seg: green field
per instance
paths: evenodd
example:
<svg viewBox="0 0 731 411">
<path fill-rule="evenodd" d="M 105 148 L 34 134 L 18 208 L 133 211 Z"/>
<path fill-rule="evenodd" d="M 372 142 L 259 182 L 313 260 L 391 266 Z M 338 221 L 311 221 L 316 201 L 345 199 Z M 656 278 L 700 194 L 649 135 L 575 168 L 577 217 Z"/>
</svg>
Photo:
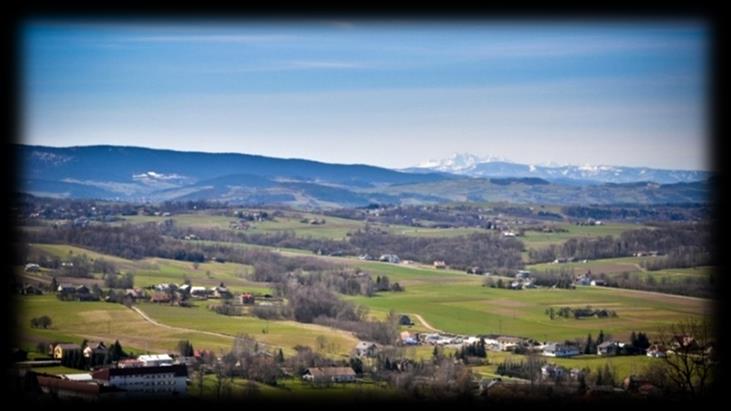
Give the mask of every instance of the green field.
<svg viewBox="0 0 731 411">
<path fill-rule="evenodd" d="M 564 232 L 547 233 L 534 231 L 526 231 L 524 236 L 518 238 L 525 243 L 526 249 L 535 249 L 544 248 L 550 245 L 559 245 L 571 238 L 586 238 L 606 236 L 609 235 L 614 236 L 618 236 L 625 231 L 649 227 L 637 224 L 617 223 L 607 223 L 597 226 L 583 226 L 567 223 L 559 223 L 554 226 L 568 230 Z"/>
<path fill-rule="evenodd" d="M 274 233 L 284 231 L 293 231 L 297 236 L 341 240 L 345 238 L 347 233 L 364 227 L 364 223 L 359 221 L 299 212 L 295 215 L 288 213 L 284 216 L 278 216 L 273 219 L 259 222 L 251 222 L 249 229 L 239 231 L 248 234 Z M 208 228 L 214 228 L 230 230 L 230 222 L 239 221 L 236 217 L 211 215 L 201 212 L 174 215 L 170 217 L 152 216 L 125 216 L 126 221 L 132 223 L 159 222 L 172 218 L 179 227 Z M 300 222 L 304 218 L 325 218 L 326 224 L 318 225 Z"/>
<path fill-rule="evenodd" d="M 528 265 L 526 269 L 534 271 L 541 271 L 566 269 L 573 270 L 575 274 L 583 274 L 590 270 L 593 275 L 604 274 L 611 276 L 627 273 L 638 276 L 643 279 L 650 277 L 659 280 L 666 278 L 671 281 L 681 281 L 687 278 L 709 277 L 715 268 L 708 266 L 689 268 L 675 268 L 652 271 L 645 270 L 640 263 L 644 261 L 651 261 L 658 257 L 622 257 L 620 258 L 590 260 L 585 263 L 580 262 L 576 262 L 556 264 L 548 263 Z"/>
<path fill-rule="evenodd" d="M 315 348 L 318 336 L 325 336 L 326 346 L 320 351 L 323 355 L 340 358 L 348 357 L 357 342 L 356 338 L 346 332 L 312 324 L 303 324 L 291 321 L 267 321 L 252 317 L 230 317 L 217 314 L 207 309 L 205 300 L 192 308 L 146 303 L 137 305 L 143 312 L 159 323 L 178 328 L 190 329 L 190 331 L 166 328 L 146 322 L 140 315 L 120 304 L 100 302 L 67 302 L 59 300 L 53 295 L 17 297 L 18 313 L 16 328 L 23 347 L 33 352 L 38 341 L 52 342 L 57 341 L 80 342 L 85 338 L 91 340 L 101 340 L 109 342 L 119 339 L 124 348 L 140 352 L 173 352 L 181 339 L 189 339 L 197 349 L 230 350 L 234 336 L 241 334 L 248 334 L 272 349 L 281 347 L 286 355 L 293 354 L 295 345 L 308 345 Z M 30 327 L 30 318 L 48 314 L 54 323 L 50 329 L 35 329 Z M 204 332 L 220 333 L 225 335 L 211 335 Z"/>
<path fill-rule="evenodd" d="M 278 380 L 276 386 L 271 386 L 259 383 L 253 383 L 253 390 L 249 387 L 250 382 L 242 378 L 236 377 L 231 380 L 226 379 L 221 399 L 236 398 L 257 398 L 271 400 L 311 399 L 336 400 L 341 399 L 351 401 L 360 399 L 391 398 L 398 394 L 395 390 L 382 383 L 378 383 L 367 380 L 359 380 L 354 383 L 337 383 L 326 385 L 314 385 L 297 378 L 286 378 Z M 189 386 L 189 396 L 210 399 L 218 399 L 216 391 L 216 378 L 212 375 L 206 375 L 203 381 L 203 391 L 201 391 L 196 380 Z"/>
<path fill-rule="evenodd" d="M 285 216 L 278 216 L 273 219 L 259 222 L 251 222 L 248 229 L 236 231 L 247 234 L 270 234 L 285 231 L 292 231 L 296 236 L 338 240 L 346 239 L 348 233 L 365 228 L 365 221 L 355 220 L 310 213 L 286 213 Z M 174 215 L 170 217 L 136 215 L 138 216 L 125 216 L 125 222 L 134 223 L 161 222 L 167 219 L 173 219 L 179 227 L 212 228 L 231 230 L 229 224 L 238 220 L 234 217 L 212 215 L 201 212 Z M 465 235 L 486 231 L 478 228 L 458 228 L 448 229 L 421 227 L 413 227 L 402 225 L 391 225 L 376 223 L 369 223 L 373 227 L 385 230 L 393 234 L 432 237 L 455 236 Z M 306 222 L 300 222 L 303 218 L 325 219 L 325 224 L 310 224 Z M 117 225 L 122 223 L 117 221 Z"/>
<path fill-rule="evenodd" d="M 297 345 L 305 345 L 315 348 L 318 335 L 326 338 L 327 346 L 320 352 L 324 355 L 335 357 L 348 357 L 358 340 L 349 333 L 331 328 L 313 324 L 305 324 L 292 321 L 269 321 L 249 316 L 226 316 L 218 314 L 206 308 L 208 301 L 199 301 L 191 308 L 149 303 L 142 303 L 137 306 L 154 320 L 166 325 L 220 333 L 233 336 L 241 334 L 247 334 L 259 341 L 270 346 L 283 347 L 285 355 L 294 353 L 293 347 Z"/>
<path fill-rule="evenodd" d="M 400 313 L 418 313 L 433 327 L 450 332 L 468 334 L 482 334 L 495 333 L 529 337 L 541 340 L 585 339 L 588 333 L 597 334 L 600 329 L 617 338 L 627 338 L 632 331 L 654 332 L 663 326 L 688 317 L 699 317 L 707 314 L 711 308 L 708 300 L 601 287 L 579 287 L 575 290 L 549 289 L 510 290 L 481 287 L 483 277 L 432 270 L 407 268 L 395 265 L 384 265 L 379 272 L 386 272 L 393 281 L 398 281 L 406 286 L 406 291 L 399 293 L 380 293 L 374 297 L 347 297 L 350 301 L 368 306 L 373 313 L 384 315 L 392 309 Z M 580 306 L 585 305 L 611 309 L 617 312 L 618 318 L 573 320 L 557 319 L 551 321 L 545 313 L 547 307 Z M 363 268 L 372 268 L 373 264 L 362 263 Z"/>
<path fill-rule="evenodd" d="M 40 249 L 63 258 L 67 258 L 72 255 L 86 255 L 91 259 L 103 259 L 114 263 L 121 272 L 133 272 L 135 276 L 134 285 L 138 287 L 145 287 L 165 282 L 182 283 L 186 277 L 191 280 L 192 285 L 211 287 L 217 286 L 222 282 L 234 292 L 242 292 L 267 293 L 271 291 L 267 284 L 248 280 L 249 276 L 252 272 L 252 266 L 234 263 L 218 263 L 212 262 L 200 263 L 196 269 L 192 263 L 174 260 L 158 258 L 147 258 L 140 260 L 129 260 L 99 253 L 86 249 L 67 245 L 31 244 L 31 247 Z M 83 283 L 84 279 L 72 279 L 69 281 Z"/>
<path fill-rule="evenodd" d="M 83 339 L 100 340 L 110 343 L 118 339 L 126 351 L 132 350 L 136 352 L 173 352 L 181 339 L 189 339 L 197 348 L 207 348 L 215 350 L 231 348 L 232 338 L 219 337 L 193 332 L 183 332 L 155 326 L 145 321 L 136 313 L 122 305 L 102 302 L 66 302 L 58 300 L 55 295 L 17 297 L 16 304 L 17 311 L 15 327 L 21 346 L 28 351 L 35 351 L 37 342 L 52 342 L 59 341 L 80 343 Z M 30 319 L 46 314 L 54 321 L 50 329 L 35 329 L 30 327 Z"/>
<path fill-rule="evenodd" d="M 362 296 L 344 298 L 368 307 L 375 318 L 384 318 L 389 311 L 420 314 L 432 326 L 445 331 L 469 334 L 498 333 L 552 340 L 583 338 L 590 332 L 596 334 L 600 329 L 619 338 L 626 338 L 633 331 L 653 332 L 665 325 L 687 317 L 704 315 L 709 309 L 708 301 L 684 297 L 599 287 L 579 287 L 575 290 L 550 289 L 514 290 L 495 289 L 481 286 L 485 277 L 468 275 L 460 271 L 438 270 L 418 265 L 412 266 L 360 261 L 353 258 L 330 258 L 330 260 L 358 266 L 373 275 L 388 275 L 392 282 L 397 281 L 407 288 L 402 293 L 386 292 L 370 298 Z M 204 263 L 196 271 L 191 264 L 170 260 L 148 258 L 138 262 L 119 259 L 120 264 L 142 264 L 145 268 L 136 272 L 136 285 L 146 285 L 161 282 L 181 282 L 185 275 L 195 284 L 215 285 L 221 280 L 235 290 L 268 291 L 266 284 L 251 282 L 245 278 L 251 267 L 230 263 Z M 182 308 L 152 306 L 150 316 L 162 315 L 161 322 L 181 327 L 194 312 L 196 318 L 201 318 L 200 325 L 208 329 L 234 335 L 237 326 L 251 334 L 261 334 L 261 324 L 255 319 L 236 319 L 223 317 L 207 310 L 193 309 L 180 316 Z M 609 319 L 551 320 L 544 314 L 547 307 L 591 305 L 616 311 L 619 317 Z M 629 258 L 591 262 L 609 267 L 633 266 L 639 259 Z M 76 247 L 37 245 L 62 254 L 70 250 L 78 254 L 85 251 Z M 261 340 L 281 344 L 272 334 Z M 197 328 L 200 322 L 194 322 L 192 328 Z M 206 271 L 211 272 L 211 278 L 206 277 Z M 96 259 L 102 255 L 91 253 Z M 310 333 L 311 340 L 317 336 Z M 576 263 L 583 267 L 589 264 Z"/>
<path fill-rule="evenodd" d="M 594 355 L 581 355 L 569 358 L 563 358 L 541 357 L 539 358 L 550 364 L 556 364 L 570 369 L 575 368 L 582 369 L 587 368 L 593 373 L 607 364 L 615 370 L 615 374 L 621 378 L 632 374 L 637 375 L 641 373 L 648 365 L 659 360 L 644 356 L 618 356 L 602 357 Z M 500 376 L 496 373 L 498 364 L 506 360 L 517 361 L 526 361 L 527 356 L 506 352 L 488 352 L 489 365 L 473 367 L 473 372 L 488 378 Z"/>
</svg>

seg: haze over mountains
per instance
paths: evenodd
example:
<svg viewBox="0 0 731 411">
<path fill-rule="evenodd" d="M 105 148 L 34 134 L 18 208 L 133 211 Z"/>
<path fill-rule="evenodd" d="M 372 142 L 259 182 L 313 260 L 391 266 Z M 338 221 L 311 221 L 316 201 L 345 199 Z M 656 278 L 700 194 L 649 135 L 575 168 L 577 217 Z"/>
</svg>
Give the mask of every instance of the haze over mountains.
<svg viewBox="0 0 731 411">
<path fill-rule="evenodd" d="M 282 204 L 313 208 L 362 206 L 371 203 L 391 203 L 414 204 L 454 201 L 506 201 L 518 203 L 579 204 L 706 202 L 709 191 L 709 173 L 698 171 L 657 170 L 648 168 L 608 167 L 593 168 L 572 166 L 555 167 L 524 165 L 497 159 L 483 159 L 468 155 L 457 155 L 445 162 L 432 162 L 418 167 L 400 171 L 365 165 L 332 164 L 300 159 L 285 159 L 234 153 L 205 153 L 116 146 L 53 147 L 16 145 L 19 162 L 19 191 L 41 196 L 108 199 L 133 201 L 200 200 L 226 201 L 233 204 Z"/>
<path fill-rule="evenodd" d="M 500 157 L 489 156 L 481 157 L 466 153 L 456 153 L 449 157 L 439 160 L 430 160 L 415 167 L 409 168 L 403 171 L 420 172 L 432 172 L 436 171 L 476 177 L 534 177 L 556 182 L 582 184 L 613 183 L 630 183 L 644 181 L 662 184 L 685 183 L 705 180 L 710 177 L 710 173 L 705 171 L 656 169 L 645 167 L 629 167 L 602 165 L 547 165 L 519 164 Z"/>
</svg>

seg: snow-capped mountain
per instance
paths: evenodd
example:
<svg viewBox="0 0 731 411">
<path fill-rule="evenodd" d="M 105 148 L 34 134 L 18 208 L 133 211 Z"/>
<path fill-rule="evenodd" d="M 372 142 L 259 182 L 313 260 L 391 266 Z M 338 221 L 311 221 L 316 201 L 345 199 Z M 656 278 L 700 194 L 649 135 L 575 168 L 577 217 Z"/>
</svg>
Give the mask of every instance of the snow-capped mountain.
<svg viewBox="0 0 731 411">
<path fill-rule="evenodd" d="M 416 167 L 430 169 L 433 171 L 438 171 L 454 173 L 458 173 L 461 171 L 469 171 L 479 164 L 493 162 L 510 162 L 502 157 L 490 156 L 482 157 L 467 153 L 456 153 L 445 159 L 432 159 L 422 163 Z"/>
<path fill-rule="evenodd" d="M 415 167 L 403 170 L 413 172 L 431 172 L 435 171 L 475 177 L 536 177 L 556 182 L 581 184 L 604 183 L 628 183 L 644 181 L 666 184 L 707 180 L 711 176 L 711 172 L 694 170 L 678 170 L 658 169 L 643 167 L 631 167 L 604 165 L 560 165 L 555 163 L 541 164 L 523 164 L 512 162 L 503 158 L 492 156 L 483 157 L 466 153 L 456 153 L 444 160 L 430 160 Z"/>
</svg>

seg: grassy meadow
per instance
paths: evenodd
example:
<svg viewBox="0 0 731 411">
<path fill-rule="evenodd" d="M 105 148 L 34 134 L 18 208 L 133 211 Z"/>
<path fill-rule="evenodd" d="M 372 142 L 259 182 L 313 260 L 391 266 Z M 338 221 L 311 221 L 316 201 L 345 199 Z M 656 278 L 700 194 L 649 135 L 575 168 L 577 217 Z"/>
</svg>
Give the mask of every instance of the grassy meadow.
<svg viewBox="0 0 731 411">
<path fill-rule="evenodd" d="M 406 287 L 406 291 L 379 293 L 374 297 L 346 297 L 351 301 L 369 307 L 372 312 L 383 316 L 392 309 L 400 313 L 419 313 L 431 326 L 445 331 L 464 334 L 481 334 L 496 333 L 529 337 L 541 340 L 585 339 L 588 333 L 596 334 L 601 330 L 617 338 L 627 338 L 632 331 L 656 332 L 664 326 L 689 317 L 701 317 L 709 312 L 710 304 L 707 300 L 662 294 L 645 293 L 636 291 L 598 287 L 578 287 L 574 290 L 540 288 L 523 290 L 496 289 L 482 286 L 483 277 L 454 272 L 407 268 L 396 265 L 380 264 L 379 270 L 373 267 L 376 263 L 360 265 L 388 275 L 391 281 L 398 281 Z M 551 319 L 544 313 L 548 307 L 586 306 L 615 310 L 619 317 L 603 319 Z"/>
</svg>

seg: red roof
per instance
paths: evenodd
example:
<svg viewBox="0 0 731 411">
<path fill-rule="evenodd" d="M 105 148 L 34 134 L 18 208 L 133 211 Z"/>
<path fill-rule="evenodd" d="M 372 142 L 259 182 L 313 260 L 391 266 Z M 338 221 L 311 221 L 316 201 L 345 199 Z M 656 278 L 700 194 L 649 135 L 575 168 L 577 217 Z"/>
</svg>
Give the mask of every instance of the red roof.
<svg viewBox="0 0 731 411">
<path fill-rule="evenodd" d="M 96 383 L 83 382 L 67 380 L 52 376 L 37 375 L 38 384 L 42 387 L 47 387 L 56 390 L 60 389 L 79 393 L 94 394 L 98 394 L 100 391 L 100 385 Z"/>
</svg>

